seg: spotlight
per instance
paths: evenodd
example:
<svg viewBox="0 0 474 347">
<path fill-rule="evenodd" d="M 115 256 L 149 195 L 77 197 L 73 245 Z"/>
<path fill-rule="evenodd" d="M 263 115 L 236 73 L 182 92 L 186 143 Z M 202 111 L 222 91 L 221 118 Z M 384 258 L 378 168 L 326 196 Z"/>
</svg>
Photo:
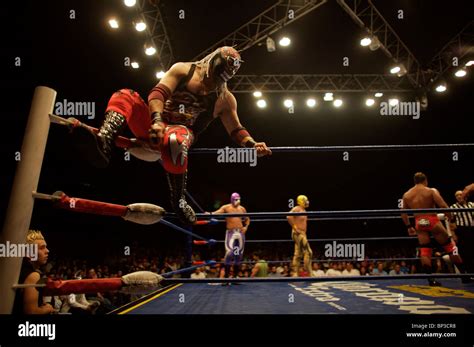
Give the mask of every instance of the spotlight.
<svg viewBox="0 0 474 347">
<path fill-rule="evenodd" d="M 398 74 L 401 70 L 400 66 L 396 65 L 397 66 L 393 66 L 390 70 L 390 73 L 393 74 Z"/>
<path fill-rule="evenodd" d="M 314 98 L 310 98 L 306 100 L 306 104 L 307 106 L 313 108 L 311 107 L 315 107 L 317 103 L 315 99 Z"/>
<path fill-rule="evenodd" d="M 370 107 L 374 105 L 375 104 L 375 100 L 371 98 L 367 98 L 365 102 L 366 106 Z"/>
<path fill-rule="evenodd" d="M 460 69 L 455 72 L 455 76 L 459 78 L 461 78 L 465 76 L 466 76 L 467 72 L 465 68 L 462 68 Z"/>
<path fill-rule="evenodd" d="M 286 108 L 290 108 L 293 107 L 293 100 L 289 99 L 285 99 L 287 100 L 284 100 L 284 105 Z"/>
<path fill-rule="evenodd" d="M 399 71 L 395 74 L 397 74 L 397 77 L 401 77 L 405 75 L 407 72 L 407 70 L 403 64 L 402 64 L 400 65 L 399 66 Z"/>
<path fill-rule="evenodd" d="M 262 92 L 260 91 L 254 91 L 253 94 L 254 97 L 258 98 L 262 97 Z"/>
<path fill-rule="evenodd" d="M 442 82 L 438 84 L 435 89 L 438 93 L 442 93 L 446 91 L 447 89 L 446 83 Z"/>
<path fill-rule="evenodd" d="M 378 98 L 379 98 L 383 96 L 383 93 L 379 92 L 378 92 L 373 95 Z"/>
<path fill-rule="evenodd" d="M 374 51 L 380 48 L 381 44 L 379 40 L 376 36 L 373 36 L 371 40 L 372 41 L 369 46 L 369 49 L 372 51 Z"/>
<path fill-rule="evenodd" d="M 270 37 L 267 37 L 266 42 L 267 51 L 270 52 L 274 52 L 276 49 L 275 41 Z"/>
<path fill-rule="evenodd" d="M 326 92 L 323 98 L 324 101 L 333 101 L 334 97 L 333 99 L 333 93 L 328 92 L 327 94 Z"/>
<path fill-rule="evenodd" d="M 266 108 L 267 104 L 265 100 L 261 99 L 256 102 L 258 103 L 256 103 L 259 108 Z"/>
<path fill-rule="evenodd" d="M 154 55 L 156 52 L 156 48 L 152 46 L 150 46 L 145 48 L 145 54 L 149 56 Z"/>
<path fill-rule="evenodd" d="M 132 68 L 137 69 L 139 68 L 139 66 L 138 62 L 132 62 L 131 64 Z"/>
<path fill-rule="evenodd" d="M 333 102 L 334 107 L 338 108 L 342 106 L 343 102 L 341 99 L 335 99 Z"/>
<path fill-rule="evenodd" d="M 130 7 L 131 7 L 135 6 L 136 2 L 136 0 L 124 0 L 124 2 L 125 6 Z"/>
<path fill-rule="evenodd" d="M 365 37 L 360 40 L 360 45 L 365 47 L 370 45 L 372 43 L 372 39 L 369 37 Z"/>
<path fill-rule="evenodd" d="M 398 105 L 399 101 L 397 98 L 391 98 L 393 99 L 389 99 L 389 104 L 390 106 L 394 106 Z"/>
<path fill-rule="evenodd" d="M 115 19 L 110 19 L 108 22 L 111 28 L 116 29 L 119 27 L 118 21 Z"/>
<path fill-rule="evenodd" d="M 165 74 L 165 72 L 161 70 L 162 71 L 157 72 L 156 74 L 156 78 L 159 79 L 163 78 Z"/>
<path fill-rule="evenodd" d="M 284 38 L 280 39 L 279 43 L 280 45 L 285 47 L 290 45 L 291 41 L 288 37 L 282 37 Z"/>
<path fill-rule="evenodd" d="M 135 24 L 135 29 L 140 32 L 144 31 L 146 29 L 146 25 L 145 22 L 141 21 L 140 21 L 136 23 Z"/>
<path fill-rule="evenodd" d="M 470 67 L 470 66 L 474 65 L 474 60 L 469 60 L 465 65 L 466 67 Z"/>
</svg>

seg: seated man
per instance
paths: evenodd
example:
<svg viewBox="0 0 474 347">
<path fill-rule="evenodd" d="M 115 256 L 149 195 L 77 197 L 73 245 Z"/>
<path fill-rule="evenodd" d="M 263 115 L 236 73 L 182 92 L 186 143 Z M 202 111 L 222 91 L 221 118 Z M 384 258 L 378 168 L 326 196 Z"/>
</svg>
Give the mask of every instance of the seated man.
<svg viewBox="0 0 474 347">
<path fill-rule="evenodd" d="M 28 258 L 24 258 L 20 272 L 20 276 L 18 282 L 20 284 L 37 284 L 43 275 L 40 268 L 47 263 L 49 251 L 45 240 L 41 232 L 42 231 L 28 230 L 26 243 L 37 245 L 38 253 L 37 259 L 33 260 Z M 32 287 L 26 287 L 28 288 L 17 289 L 13 309 L 13 314 L 50 314 L 55 312 L 54 308 L 49 304 L 43 302 L 42 288 Z"/>
</svg>

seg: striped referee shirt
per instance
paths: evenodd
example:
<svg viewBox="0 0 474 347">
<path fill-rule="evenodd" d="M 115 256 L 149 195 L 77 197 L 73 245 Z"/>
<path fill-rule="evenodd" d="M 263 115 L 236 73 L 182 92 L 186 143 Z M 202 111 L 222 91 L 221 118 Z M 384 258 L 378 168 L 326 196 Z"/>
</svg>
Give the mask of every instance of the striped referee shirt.
<svg viewBox="0 0 474 347">
<path fill-rule="evenodd" d="M 455 224 L 460 227 L 473 227 L 474 225 L 474 211 L 467 211 L 465 212 L 455 212 L 451 213 L 455 216 Z M 462 209 L 463 208 L 474 208 L 474 203 L 472 202 L 468 202 L 463 204 L 456 203 L 450 206 L 450 208 Z"/>
</svg>

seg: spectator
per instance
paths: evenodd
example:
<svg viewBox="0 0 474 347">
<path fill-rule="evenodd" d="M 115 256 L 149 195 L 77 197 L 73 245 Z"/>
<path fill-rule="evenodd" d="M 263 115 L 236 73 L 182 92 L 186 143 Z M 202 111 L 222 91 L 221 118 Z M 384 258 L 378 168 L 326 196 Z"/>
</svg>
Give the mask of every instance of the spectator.
<svg viewBox="0 0 474 347">
<path fill-rule="evenodd" d="M 37 284 L 43 275 L 40 269 L 43 266 L 47 263 L 49 251 L 45 240 L 41 232 L 42 231 L 28 230 L 26 243 L 30 245 L 36 245 L 38 254 L 35 261 L 24 257 L 21 268 L 18 283 L 23 284 Z M 17 289 L 13 309 L 13 314 L 50 314 L 55 312 L 53 306 L 43 302 L 42 288 L 29 287 L 22 289 Z"/>
<path fill-rule="evenodd" d="M 380 261 L 377 265 L 377 268 L 374 269 L 371 274 L 374 275 L 379 276 L 383 275 L 387 275 L 387 273 L 384 269 L 384 264 L 381 262 Z"/>
<path fill-rule="evenodd" d="M 268 274 L 268 277 L 280 277 L 280 276 L 277 272 L 277 267 L 275 266 L 271 266 L 270 270 Z"/>
<path fill-rule="evenodd" d="M 115 308 L 107 297 L 105 297 L 102 293 L 98 292 L 97 293 L 86 296 L 87 300 L 91 303 L 98 302 L 100 305 L 100 310 L 99 308 L 100 313 L 106 313 L 113 310 Z M 98 279 L 97 274 L 94 268 L 91 268 L 88 272 L 88 278 L 91 279 Z"/>
<path fill-rule="evenodd" d="M 408 274 L 410 271 L 407 265 L 406 261 L 401 261 L 400 271 L 404 274 Z"/>
<path fill-rule="evenodd" d="M 320 264 L 318 262 L 314 262 L 312 265 L 313 270 L 312 273 L 312 277 L 320 277 L 325 276 L 325 275 L 324 271 L 320 269 Z"/>
<path fill-rule="evenodd" d="M 198 268 L 194 271 L 195 272 L 191 274 L 191 278 L 196 279 L 202 279 L 206 278 L 206 274 L 204 270 L 202 268 Z"/>
<path fill-rule="evenodd" d="M 343 270 L 342 275 L 345 276 L 360 276 L 360 271 L 356 269 L 354 269 L 353 265 L 351 262 L 347 262 L 346 267 L 347 268 Z"/>
<path fill-rule="evenodd" d="M 261 259 L 261 257 L 260 253 L 256 252 L 253 255 L 253 259 L 255 262 L 255 264 L 252 270 L 251 277 L 267 277 L 268 273 L 268 264 L 265 260 Z"/>
<path fill-rule="evenodd" d="M 389 272 L 389 275 L 402 275 L 403 273 L 401 271 L 401 266 L 399 264 L 395 264 L 393 269 Z"/>
<path fill-rule="evenodd" d="M 340 271 L 338 269 L 338 264 L 335 262 L 334 262 L 330 264 L 331 268 L 328 269 L 326 273 L 326 276 L 340 276 L 342 275 Z"/>
<path fill-rule="evenodd" d="M 367 270 L 366 267 L 362 266 L 360 268 L 360 275 L 363 276 L 367 276 L 370 274 L 366 272 L 368 271 Z"/>
</svg>

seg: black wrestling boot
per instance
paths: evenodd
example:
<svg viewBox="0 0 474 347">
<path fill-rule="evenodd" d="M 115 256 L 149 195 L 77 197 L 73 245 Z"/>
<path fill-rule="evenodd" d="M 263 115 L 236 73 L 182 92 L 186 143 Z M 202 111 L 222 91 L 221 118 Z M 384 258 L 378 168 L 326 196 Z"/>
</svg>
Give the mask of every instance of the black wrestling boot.
<svg viewBox="0 0 474 347">
<path fill-rule="evenodd" d="M 186 225 L 191 225 L 195 223 L 197 218 L 194 211 L 190 205 L 186 202 L 185 195 L 185 190 L 187 178 L 187 173 L 181 174 L 175 174 L 167 173 L 167 177 L 170 191 L 171 204 L 174 210 L 177 214 L 181 222 Z"/>
<path fill-rule="evenodd" d="M 105 119 L 98 133 L 96 134 L 84 125 L 73 129 L 72 135 L 74 139 L 75 146 L 79 149 L 81 154 L 96 167 L 100 168 L 104 168 L 108 166 L 111 158 L 112 151 L 116 137 L 122 132 L 126 125 L 126 118 L 122 115 L 114 111 L 108 111 L 105 115 Z"/>
</svg>

